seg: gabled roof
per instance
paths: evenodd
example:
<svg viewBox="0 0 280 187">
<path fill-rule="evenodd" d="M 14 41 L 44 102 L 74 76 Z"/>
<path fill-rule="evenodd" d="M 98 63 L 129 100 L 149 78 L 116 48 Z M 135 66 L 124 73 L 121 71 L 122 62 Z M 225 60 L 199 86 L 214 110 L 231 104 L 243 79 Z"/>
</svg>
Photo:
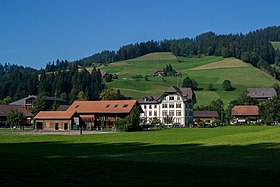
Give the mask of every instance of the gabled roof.
<svg viewBox="0 0 280 187">
<path fill-rule="evenodd" d="M 107 101 L 76 101 L 66 110 L 69 111 L 75 111 L 80 114 L 83 113 L 130 113 L 130 112 L 135 105 L 137 104 L 137 100 L 111 100 Z"/>
<path fill-rule="evenodd" d="M 9 114 L 12 110 L 16 110 L 23 113 L 25 115 L 23 116 L 29 117 L 33 117 L 34 115 L 27 110 L 22 107 L 23 106 L 14 105 L 10 106 L 12 105 L 0 105 L 0 116 L 8 116 Z"/>
<path fill-rule="evenodd" d="M 190 100 L 193 101 L 195 104 L 196 102 L 195 94 L 191 88 L 179 88 L 175 86 L 171 86 L 161 95 L 156 95 L 146 96 L 138 101 L 142 104 L 153 104 L 160 103 L 162 99 L 165 95 L 173 94 L 177 94 L 181 96 L 185 102 L 186 101 Z M 155 99 L 150 99 L 153 98 Z"/>
<path fill-rule="evenodd" d="M 207 118 L 217 118 L 218 116 L 218 112 L 216 111 L 194 111 L 193 113 L 193 117 L 196 118 L 204 118 L 202 117 Z"/>
<path fill-rule="evenodd" d="M 65 111 L 71 106 L 69 105 L 60 105 L 57 109 L 56 111 Z"/>
<path fill-rule="evenodd" d="M 244 105 L 242 106 L 234 106 L 232 109 L 232 116 L 258 116 L 259 114 L 259 110 L 258 106 L 252 105 Z"/>
<path fill-rule="evenodd" d="M 151 96 L 146 96 L 143 98 L 139 100 L 137 101 L 142 104 L 142 103 L 151 104 L 155 104 L 159 103 L 162 95 L 149 95 Z"/>
<path fill-rule="evenodd" d="M 32 99 L 32 98 L 36 99 L 38 97 L 35 95 L 29 95 L 29 96 L 18 100 L 10 103 L 9 105 L 22 105 L 22 106 L 26 104 L 26 100 L 28 99 Z M 67 101 L 63 99 L 55 97 L 53 97 L 43 96 L 43 99 L 47 101 L 54 101 L 63 102 L 67 103 Z"/>
<path fill-rule="evenodd" d="M 34 118 L 35 120 L 44 119 L 71 119 L 76 112 L 74 111 L 40 111 Z"/>
<path fill-rule="evenodd" d="M 248 88 L 247 90 L 247 94 L 249 97 L 256 98 L 271 98 L 277 96 L 277 94 L 275 90 L 273 89 L 275 88 Z"/>
</svg>

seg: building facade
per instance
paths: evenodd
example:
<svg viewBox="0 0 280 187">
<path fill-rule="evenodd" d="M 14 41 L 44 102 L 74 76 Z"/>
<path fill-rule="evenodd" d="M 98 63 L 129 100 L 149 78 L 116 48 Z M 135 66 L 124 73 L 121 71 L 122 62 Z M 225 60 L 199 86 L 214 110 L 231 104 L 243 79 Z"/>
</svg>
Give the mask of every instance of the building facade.
<svg viewBox="0 0 280 187">
<path fill-rule="evenodd" d="M 69 112 L 65 111 L 41 111 L 34 117 L 35 123 L 35 129 L 38 130 L 51 130 L 49 131 L 56 130 L 69 130 L 78 129 L 79 124 L 81 123 L 80 116 L 74 111 Z"/>
<path fill-rule="evenodd" d="M 195 95 L 191 88 L 179 88 L 172 85 L 168 90 L 161 95 L 155 95 L 147 96 L 142 99 L 138 101 L 141 107 L 144 112 L 139 116 L 143 119 L 146 119 L 147 123 L 151 123 L 154 118 L 158 118 L 164 124 L 164 118 L 169 117 L 173 117 L 173 123 L 182 127 L 191 127 L 193 123 L 193 106 L 196 102 Z"/>
<path fill-rule="evenodd" d="M 34 100 L 38 97 L 35 95 L 29 95 L 29 96 L 13 102 L 8 105 L 16 105 L 21 106 L 26 109 L 28 110 L 32 109 L 33 104 Z M 60 98 L 55 97 L 51 97 L 43 96 L 44 101 L 46 106 L 46 109 L 49 110 L 51 109 L 53 104 L 56 103 L 58 105 L 67 105 L 68 103 L 67 101 Z"/>
<path fill-rule="evenodd" d="M 42 111 L 37 114 L 34 119 L 35 119 L 36 129 L 41 130 L 77 130 L 79 125 L 82 126 L 86 130 L 99 129 L 102 127 L 113 127 L 115 122 L 119 119 L 124 118 L 129 115 L 134 107 L 139 107 L 137 100 L 112 100 L 108 101 L 75 101 L 68 107 L 66 111 Z"/>
<path fill-rule="evenodd" d="M 7 124 L 7 119 L 10 113 L 14 110 L 15 111 L 19 111 L 17 112 L 23 113 L 23 114 L 25 117 L 25 125 L 31 125 L 31 122 L 34 116 L 34 115 L 27 110 L 22 107 L 23 106 L 19 106 L 13 105 L 14 106 L 6 105 L 0 105 L 0 127 L 5 127 L 8 123 Z"/>
<path fill-rule="evenodd" d="M 252 105 L 243 105 L 241 106 L 235 106 L 232 108 L 232 112 L 231 112 L 233 120 L 232 119 L 232 123 L 255 123 L 259 118 L 259 110 L 258 106 Z"/>
</svg>

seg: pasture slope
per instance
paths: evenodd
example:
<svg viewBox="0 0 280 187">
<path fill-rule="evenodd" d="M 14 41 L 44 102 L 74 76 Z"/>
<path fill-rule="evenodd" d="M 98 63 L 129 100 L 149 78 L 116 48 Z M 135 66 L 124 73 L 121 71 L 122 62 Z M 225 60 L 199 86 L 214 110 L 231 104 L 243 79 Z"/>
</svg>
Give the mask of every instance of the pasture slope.
<svg viewBox="0 0 280 187">
<path fill-rule="evenodd" d="M 216 128 L 168 129 L 159 131 L 119 133 L 88 135 L 77 136 L 73 135 L 34 135 L 0 134 L 0 169 L 1 175 L 0 180 L 1 186 L 104 186 L 279 186 L 280 156 L 280 127 L 258 126 L 228 126 Z"/>
<path fill-rule="evenodd" d="M 226 58 L 210 56 L 187 58 L 189 57 L 176 57 L 170 53 L 154 53 L 142 56 L 134 59 L 112 63 L 107 66 L 102 67 L 102 70 L 105 71 L 118 74 L 119 79 L 106 84 L 109 88 L 119 89 L 125 95 L 137 99 L 141 98 L 146 95 L 159 94 L 163 93 L 169 86 L 174 85 L 181 86 L 184 78 L 188 76 L 197 81 L 199 86 L 203 90 L 195 92 L 197 97 L 198 102 L 197 105 L 207 105 L 213 100 L 222 99 L 225 104 L 236 98 L 249 87 L 271 87 L 275 82 L 280 83 L 272 77 L 251 65 L 234 58 Z M 164 78 L 152 76 L 155 71 L 163 69 L 167 64 L 171 64 L 174 69 L 183 75 L 180 77 L 166 77 Z M 222 89 L 222 82 L 227 79 L 230 80 L 236 89 L 230 92 L 227 92 Z M 138 80 L 132 79 L 133 75 L 139 75 L 148 76 L 148 82 L 143 79 Z M 215 91 L 207 91 L 209 83 L 212 83 L 216 89 Z"/>
<path fill-rule="evenodd" d="M 280 42 L 271 42 L 274 48 L 276 49 L 280 49 Z"/>
</svg>

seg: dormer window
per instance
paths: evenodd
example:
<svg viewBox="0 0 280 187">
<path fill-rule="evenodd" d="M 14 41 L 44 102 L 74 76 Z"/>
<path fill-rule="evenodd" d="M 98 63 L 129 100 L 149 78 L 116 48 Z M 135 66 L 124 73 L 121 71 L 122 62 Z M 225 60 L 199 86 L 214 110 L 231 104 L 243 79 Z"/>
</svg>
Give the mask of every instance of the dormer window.
<svg viewBox="0 0 280 187">
<path fill-rule="evenodd" d="M 124 108 L 128 107 L 128 104 L 124 104 L 123 107 Z"/>
<path fill-rule="evenodd" d="M 107 107 L 105 108 L 109 108 L 110 104 L 109 104 L 105 106 Z"/>
<path fill-rule="evenodd" d="M 118 107 L 118 104 L 117 104 L 113 107 L 116 108 Z"/>
</svg>

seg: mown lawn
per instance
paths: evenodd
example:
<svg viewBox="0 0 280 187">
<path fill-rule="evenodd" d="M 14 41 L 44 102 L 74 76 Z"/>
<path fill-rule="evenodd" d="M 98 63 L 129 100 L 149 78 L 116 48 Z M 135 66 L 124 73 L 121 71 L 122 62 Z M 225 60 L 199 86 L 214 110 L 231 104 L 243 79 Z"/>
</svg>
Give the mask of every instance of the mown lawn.
<svg viewBox="0 0 280 187">
<path fill-rule="evenodd" d="M 171 129 L 158 131 L 88 135 L 77 136 L 65 135 L 28 135 L 0 134 L 0 170 L 1 174 L 0 181 L 1 186 L 279 186 L 280 156 L 280 127 L 252 126 L 229 126 L 210 129 Z"/>
</svg>

